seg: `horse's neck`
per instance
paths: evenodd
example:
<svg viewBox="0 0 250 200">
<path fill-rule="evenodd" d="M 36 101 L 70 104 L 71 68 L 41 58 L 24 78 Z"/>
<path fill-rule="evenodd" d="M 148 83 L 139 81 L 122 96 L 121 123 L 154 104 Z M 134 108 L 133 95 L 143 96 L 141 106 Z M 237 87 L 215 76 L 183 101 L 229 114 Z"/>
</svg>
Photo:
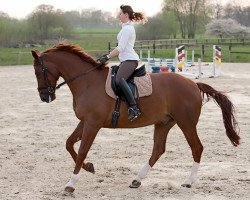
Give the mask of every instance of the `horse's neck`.
<svg viewBox="0 0 250 200">
<path fill-rule="evenodd" d="M 105 86 L 105 84 L 108 72 L 108 67 L 107 69 L 99 70 L 101 69 L 96 69 L 92 71 L 84 76 L 79 78 L 79 81 L 75 81 L 75 83 L 69 84 L 68 85 L 72 93 L 74 99 L 80 96 L 84 97 L 84 99 L 88 99 L 92 98 L 94 91 L 98 90 L 99 88 Z"/>
<path fill-rule="evenodd" d="M 84 73 L 94 68 L 96 66 L 93 66 L 89 63 L 82 60 L 82 59 L 75 55 L 70 53 L 61 51 L 56 51 L 58 52 L 51 52 L 51 56 L 48 56 L 51 58 L 51 62 L 55 64 L 57 69 L 57 70 L 61 76 L 67 82 L 69 82 L 68 85 L 74 98 L 75 98 L 80 95 L 84 94 L 87 89 L 92 89 L 101 85 L 105 85 L 105 81 L 108 73 L 108 68 L 102 70 L 100 69 L 96 69 L 84 75 L 79 75 Z M 74 78 L 78 76 L 79 76 L 79 77 L 72 81 L 70 80 L 74 79 Z"/>
<path fill-rule="evenodd" d="M 87 89 L 89 89 L 97 87 L 101 85 L 105 85 L 105 81 L 108 73 L 108 68 L 102 69 L 103 70 L 97 69 L 96 69 L 84 75 L 81 76 L 78 75 L 85 73 L 95 67 L 86 62 L 82 61 L 81 61 L 72 62 L 68 61 L 73 59 L 65 59 L 65 62 L 62 61 L 63 64 L 60 64 L 59 71 L 61 75 L 65 80 L 66 82 L 71 81 L 68 84 L 74 98 L 85 93 Z M 78 76 L 80 76 L 79 77 L 72 81 L 69 80 L 71 80 Z"/>
</svg>

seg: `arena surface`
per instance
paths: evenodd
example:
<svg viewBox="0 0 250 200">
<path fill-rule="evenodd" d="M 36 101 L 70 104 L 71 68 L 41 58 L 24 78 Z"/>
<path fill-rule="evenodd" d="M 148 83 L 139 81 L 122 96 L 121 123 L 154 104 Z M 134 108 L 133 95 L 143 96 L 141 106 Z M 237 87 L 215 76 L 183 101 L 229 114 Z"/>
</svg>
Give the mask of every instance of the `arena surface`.
<svg viewBox="0 0 250 200">
<path fill-rule="evenodd" d="M 203 154 L 199 171 L 199 179 L 190 190 L 180 186 L 190 173 L 193 161 L 190 149 L 180 129 L 176 126 L 171 130 L 167 142 L 166 151 L 143 182 L 141 187 L 137 189 L 132 189 L 128 187 L 135 175 L 149 158 L 151 154 L 153 143 L 153 126 L 137 129 L 103 129 L 99 132 L 86 160 L 93 163 L 96 171 L 95 175 L 85 172 L 76 186 L 75 199 L 113 199 L 117 200 L 142 199 L 214 199 L 218 200 L 231 199 L 250 199 L 250 111 L 250 64 L 243 64 L 223 63 L 224 76 L 216 78 L 206 78 L 198 81 L 206 83 L 221 91 L 225 91 L 235 105 L 237 118 L 239 123 L 241 140 L 241 145 L 236 148 L 232 146 L 225 133 L 220 109 L 212 100 L 203 106 L 198 126 L 198 133 L 204 148 Z M 17 66 L 13 67 L 0 67 L 0 189 L 0 200 L 46 200 L 69 199 L 73 197 L 63 196 L 63 190 L 73 171 L 74 163 L 65 147 L 66 140 L 78 123 L 78 119 L 76 118 L 72 109 L 72 96 L 67 86 L 62 87 L 57 93 L 57 99 L 50 104 L 42 103 L 38 96 L 36 80 L 32 66 Z"/>
</svg>

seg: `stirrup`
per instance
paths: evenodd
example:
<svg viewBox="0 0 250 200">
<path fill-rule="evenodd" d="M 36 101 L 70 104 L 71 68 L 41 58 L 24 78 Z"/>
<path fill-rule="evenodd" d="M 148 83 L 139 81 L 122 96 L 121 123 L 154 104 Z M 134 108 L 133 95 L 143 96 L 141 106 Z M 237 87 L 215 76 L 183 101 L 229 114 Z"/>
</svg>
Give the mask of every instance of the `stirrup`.
<svg viewBox="0 0 250 200">
<path fill-rule="evenodd" d="M 128 119 L 131 121 L 135 120 L 137 118 L 139 118 L 137 117 L 141 114 L 139 109 L 136 107 L 129 107 L 128 110 Z"/>
</svg>

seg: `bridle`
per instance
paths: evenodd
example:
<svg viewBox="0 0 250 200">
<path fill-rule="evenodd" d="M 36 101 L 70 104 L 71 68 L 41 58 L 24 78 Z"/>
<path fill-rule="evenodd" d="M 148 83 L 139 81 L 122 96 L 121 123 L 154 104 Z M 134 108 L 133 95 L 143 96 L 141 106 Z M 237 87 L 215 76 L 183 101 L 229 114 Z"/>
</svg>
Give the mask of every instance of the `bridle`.
<svg viewBox="0 0 250 200">
<path fill-rule="evenodd" d="M 98 68 L 104 64 L 102 63 L 98 63 L 95 67 L 91 68 L 88 70 L 74 77 L 67 81 L 66 80 L 59 84 L 53 87 L 48 77 L 48 73 L 49 74 L 55 78 L 58 78 L 52 73 L 51 73 L 45 65 L 41 56 L 36 60 L 38 60 L 38 64 L 40 65 L 43 76 L 43 77 L 45 81 L 46 86 L 44 87 L 38 87 L 38 90 L 40 94 L 41 90 L 47 89 L 48 94 L 50 95 L 54 94 L 56 89 L 58 89 L 62 86 L 69 83 L 82 76 L 84 76 L 86 75 L 92 71 L 96 70 Z"/>
<path fill-rule="evenodd" d="M 55 93 L 56 86 L 52 86 L 52 85 L 48 77 L 48 74 L 52 75 L 55 79 L 56 78 L 48 69 L 44 64 L 43 59 L 42 61 L 42 57 L 39 57 L 38 60 L 38 64 L 40 65 L 43 76 L 43 77 L 45 81 L 46 86 L 44 87 L 39 87 L 37 88 L 39 92 L 39 94 L 42 90 L 47 89 L 47 91 L 50 95 Z"/>
</svg>

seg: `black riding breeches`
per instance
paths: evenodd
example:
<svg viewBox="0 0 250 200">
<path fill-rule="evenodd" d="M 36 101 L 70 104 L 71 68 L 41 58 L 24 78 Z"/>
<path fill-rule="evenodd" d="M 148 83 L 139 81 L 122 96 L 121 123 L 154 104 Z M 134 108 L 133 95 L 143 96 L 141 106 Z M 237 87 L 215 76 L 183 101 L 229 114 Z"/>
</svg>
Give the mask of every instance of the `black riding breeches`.
<svg viewBox="0 0 250 200">
<path fill-rule="evenodd" d="M 126 80 L 128 79 L 137 67 L 138 65 L 138 61 L 136 60 L 129 60 L 122 62 L 119 66 L 119 67 L 116 77 L 116 85 L 119 85 L 121 79 L 124 78 Z"/>
</svg>

